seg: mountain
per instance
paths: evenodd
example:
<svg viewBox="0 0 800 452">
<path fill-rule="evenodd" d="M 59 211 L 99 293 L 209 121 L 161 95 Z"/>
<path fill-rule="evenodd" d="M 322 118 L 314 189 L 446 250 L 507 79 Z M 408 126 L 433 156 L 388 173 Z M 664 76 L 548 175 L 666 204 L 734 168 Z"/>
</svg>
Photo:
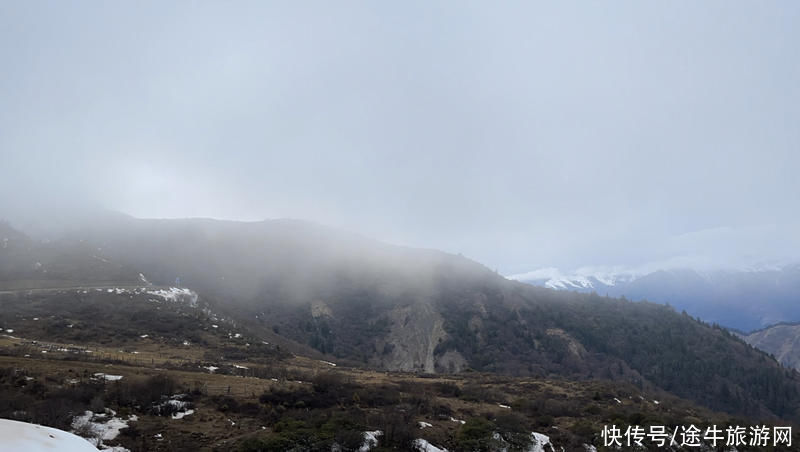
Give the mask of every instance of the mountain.
<svg viewBox="0 0 800 452">
<path fill-rule="evenodd" d="M 794 324 L 778 324 L 752 332 L 748 334 L 740 334 L 745 341 L 753 346 L 772 354 L 776 359 L 784 365 L 791 368 L 800 369 L 800 324 L 792 323 Z"/>
<path fill-rule="evenodd" d="M 158 286 L 179 285 L 197 293 L 204 306 L 256 336 L 278 338 L 293 346 L 293 351 L 365 368 L 436 373 L 475 371 L 546 378 L 607 379 L 655 390 L 664 390 L 714 409 L 757 418 L 800 419 L 800 377 L 723 329 L 713 327 L 663 305 L 540 288 L 507 279 L 466 258 L 437 251 L 399 247 L 303 221 L 281 220 L 248 223 L 207 220 L 144 220 L 120 217 L 79 228 L 48 242 L 35 241 L 18 234 L 10 238 L 8 248 L 0 250 L 0 267 L 12 273 L 0 277 L 8 285 L 29 289 L 114 279 L 141 284 L 140 278 Z M 17 274 L 15 268 L 34 268 Z"/>
<path fill-rule="evenodd" d="M 791 322 L 800 318 L 800 264 L 734 269 L 702 272 L 690 269 L 675 269 L 646 272 L 581 272 L 577 274 L 563 274 L 556 269 L 546 269 L 510 277 L 530 284 L 554 289 L 597 293 L 617 297 L 666 303 L 711 323 L 715 323 L 741 331 L 750 331 L 781 322 Z"/>
</svg>

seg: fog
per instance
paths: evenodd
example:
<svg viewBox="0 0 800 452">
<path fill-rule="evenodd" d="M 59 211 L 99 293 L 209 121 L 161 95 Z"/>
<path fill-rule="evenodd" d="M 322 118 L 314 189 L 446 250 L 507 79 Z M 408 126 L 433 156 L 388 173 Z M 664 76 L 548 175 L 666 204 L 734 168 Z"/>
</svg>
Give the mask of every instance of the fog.
<svg viewBox="0 0 800 452">
<path fill-rule="evenodd" d="M 188 3 L 4 2 L 0 9 L 0 217 L 29 228 L 36 217 L 52 226 L 103 208 L 145 218 L 206 217 L 224 219 L 304 218 L 397 244 L 459 252 L 507 275 L 542 268 L 689 266 L 708 267 L 794 260 L 800 257 L 799 219 L 800 117 L 800 4 L 790 3 L 718 2 L 686 3 L 401 2 Z"/>
</svg>

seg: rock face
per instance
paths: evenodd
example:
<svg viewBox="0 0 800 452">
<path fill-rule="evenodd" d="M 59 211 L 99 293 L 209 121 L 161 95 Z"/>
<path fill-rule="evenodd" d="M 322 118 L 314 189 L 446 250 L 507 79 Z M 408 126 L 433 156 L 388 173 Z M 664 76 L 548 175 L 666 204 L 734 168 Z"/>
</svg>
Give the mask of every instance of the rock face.
<svg viewBox="0 0 800 452">
<path fill-rule="evenodd" d="M 800 324 L 779 324 L 741 336 L 746 342 L 757 348 L 773 355 L 779 362 L 788 367 L 800 370 Z"/>
<path fill-rule="evenodd" d="M 389 369 L 405 371 L 421 371 L 429 373 L 435 372 L 434 350 L 439 341 L 445 338 L 446 334 L 443 327 L 443 321 L 438 313 L 434 311 L 430 305 L 420 303 L 416 303 L 411 305 L 393 310 L 390 316 L 392 323 L 391 329 L 385 341 L 391 349 L 388 358 L 384 360 L 384 366 Z"/>
<path fill-rule="evenodd" d="M 447 336 L 441 315 L 430 304 L 422 303 L 417 303 L 393 310 L 390 315 L 392 326 L 389 333 L 383 342 L 390 349 L 389 356 L 382 361 L 382 367 L 393 370 L 408 371 L 419 371 L 427 373 L 435 373 L 440 372 L 451 373 L 458 372 L 467 367 L 466 359 L 458 352 L 453 349 L 437 356 L 436 348 Z"/>
</svg>

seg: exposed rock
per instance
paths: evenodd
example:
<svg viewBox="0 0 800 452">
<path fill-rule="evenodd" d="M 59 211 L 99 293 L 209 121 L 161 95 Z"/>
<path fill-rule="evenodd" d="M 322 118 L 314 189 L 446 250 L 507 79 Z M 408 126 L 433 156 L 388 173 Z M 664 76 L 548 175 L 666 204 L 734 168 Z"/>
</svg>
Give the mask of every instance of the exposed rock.
<svg viewBox="0 0 800 452">
<path fill-rule="evenodd" d="M 415 303 L 410 305 L 397 308 L 391 312 L 392 327 L 385 342 L 389 344 L 391 349 L 388 358 L 384 358 L 383 367 L 391 370 L 435 372 L 436 368 L 434 356 L 434 351 L 439 342 L 446 337 L 441 316 L 427 303 Z"/>
</svg>

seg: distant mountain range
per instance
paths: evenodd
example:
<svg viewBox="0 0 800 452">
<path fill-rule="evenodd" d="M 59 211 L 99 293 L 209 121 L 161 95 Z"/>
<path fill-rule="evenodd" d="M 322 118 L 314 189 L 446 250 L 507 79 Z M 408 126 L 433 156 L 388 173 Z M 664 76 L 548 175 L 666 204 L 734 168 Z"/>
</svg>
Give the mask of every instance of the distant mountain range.
<svg viewBox="0 0 800 452">
<path fill-rule="evenodd" d="M 744 332 L 751 331 L 782 322 L 794 322 L 800 320 L 800 264 L 785 264 L 750 268 L 707 271 L 699 271 L 686 268 L 642 272 L 624 271 L 584 271 L 572 273 L 563 273 L 553 267 L 508 277 L 533 285 L 555 289 L 594 293 L 637 300 L 646 300 L 673 306 L 705 321 Z"/>
</svg>

